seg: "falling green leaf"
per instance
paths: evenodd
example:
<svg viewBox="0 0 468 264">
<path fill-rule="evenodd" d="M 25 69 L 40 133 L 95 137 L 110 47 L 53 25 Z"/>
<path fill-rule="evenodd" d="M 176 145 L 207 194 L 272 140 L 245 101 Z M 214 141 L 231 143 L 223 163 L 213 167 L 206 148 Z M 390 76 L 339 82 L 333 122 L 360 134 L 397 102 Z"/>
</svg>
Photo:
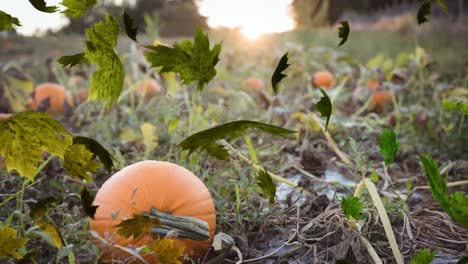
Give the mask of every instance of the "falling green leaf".
<svg viewBox="0 0 468 264">
<path fill-rule="evenodd" d="M 85 54 L 83 53 L 77 53 L 79 54 L 72 55 L 68 55 L 60 57 L 60 58 L 56 60 L 64 67 L 72 67 L 79 64 L 89 64 L 89 61 L 85 58 Z"/>
<path fill-rule="evenodd" d="M 160 239 L 159 237 L 151 243 L 148 247 L 151 251 L 157 255 L 159 263 L 170 264 L 182 264 L 181 260 L 185 253 L 184 247 L 179 246 L 175 245 L 174 240 L 167 238 Z"/>
<path fill-rule="evenodd" d="M 3 96 L 7 99 L 9 106 L 13 112 L 21 112 L 26 110 L 27 101 L 30 95 L 34 89 L 34 84 L 31 79 L 26 76 L 23 72 L 16 68 L 10 67 L 0 73 L 0 93 L 1 95 L 3 90 Z"/>
<path fill-rule="evenodd" d="M 30 217 L 34 219 L 38 219 L 45 215 L 53 208 L 54 208 L 57 201 L 54 197 L 48 197 L 40 200 L 33 205 L 29 214 Z"/>
<path fill-rule="evenodd" d="M 340 43 L 337 45 L 339 46 L 343 45 L 347 40 L 350 32 L 350 29 L 348 21 L 341 21 L 340 23 L 342 26 L 338 28 L 338 34 L 341 39 Z"/>
<path fill-rule="evenodd" d="M 417 16 L 417 20 L 419 25 L 420 25 L 425 22 L 426 22 L 430 21 L 426 18 L 426 16 L 431 14 L 431 0 L 424 0 L 421 4 L 418 11 Z"/>
<path fill-rule="evenodd" d="M 35 8 L 40 11 L 48 13 L 53 13 L 57 11 L 58 9 L 58 7 L 56 6 L 47 6 L 47 3 L 43 0 L 29 0 L 29 1 L 34 7 Z"/>
<path fill-rule="evenodd" d="M 105 21 L 98 22 L 91 27 L 85 30 L 88 41 L 86 41 L 85 58 L 92 63 L 97 64 L 98 68 L 91 78 L 91 86 L 89 90 L 89 100 L 99 100 L 108 102 L 108 108 L 114 103 L 116 102 L 123 88 L 125 75 L 123 66 L 121 61 L 114 49 L 117 43 L 120 29 L 117 19 L 111 16 L 107 16 Z"/>
<path fill-rule="evenodd" d="M 18 19 L 18 18 L 12 16 L 0 10 L 0 31 L 9 30 L 14 28 L 14 26 L 16 26 L 20 27 L 21 25 L 21 24 Z"/>
<path fill-rule="evenodd" d="M 362 215 L 363 206 L 359 198 L 352 195 L 348 195 L 347 197 L 343 197 L 341 201 L 341 206 L 347 218 L 353 217 L 355 219 L 361 219 L 362 217 L 361 213 Z"/>
<path fill-rule="evenodd" d="M 162 225 L 159 219 L 155 217 L 151 217 L 139 214 L 133 214 L 133 217 L 123 221 L 114 227 L 118 228 L 118 233 L 126 238 L 133 236 L 134 240 L 135 239 L 143 235 L 151 234 L 152 227 L 161 227 Z"/>
<path fill-rule="evenodd" d="M 287 76 L 288 75 L 281 73 L 285 70 L 291 65 L 289 64 L 288 63 L 288 52 L 287 51 L 281 58 L 272 76 L 271 80 L 274 93 L 277 94 L 278 92 L 278 85 L 281 80 Z"/>
<path fill-rule="evenodd" d="M 153 46 L 146 46 L 153 51 L 145 54 L 146 58 L 150 62 L 152 67 L 162 67 L 160 71 L 161 73 L 168 72 L 174 72 L 179 73 L 185 85 L 196 81 L 200 90 L 216 75 L 215 65 L 219 62 L 219 55 L 221 51 L 221 44 L 216 44 L 213 49 L 210 50 L 210 46 L 208 36 L 203 33 L 199 28 L 197 28 L 193 43 L 187 40 L 180 44 L 176 43 L 174 44 L 173 48 L 161 45 Z"/>
<path fill-rule="evenodd" d="M 437 3 L 442 9 L 447 15 L 448 13 L 448 8 L 445 2 L 445 0 L 436 0 Z"/>
<path fill-rule="evenodd" d="M 68 172 L 72 178 L 77 178 L 85 180 L 89 182 L 93 181 L 92 177 L 90 173 L 94 172 L 102 165 L 98 162 L 94 161 L 94 155 L 84 145 L 80 144 L 72 144 L 68 149 L 64 156 L 64 161 L 63 166 Z"/>
<path fill-rule="evenodd" d="M 325 91 L 321 88 L 320 89 L 320 90 L 323 96 L 320 101 L 316 103 L 317 110 L 320 112 L 322 117 L 326 117 L 326 120 L 325 133 L 327 130 L 329 122 L 332 112 L 332 106 L 331 101 L 329 97 Z"/>
<path fill-rule="evenodd" d="M 0 258 L 14 258 L 19 259 L 23 256 L 18 252 L 19 249 L 25 246 L 28 240 L 27 238 L 20 238 L 16 237 L 17 233 L 17 230 L 7 226 L 6 226 L 0 229 Z"/>
<path fill-rule="evenodd" d="M 413 254 L 410 264 L 430 264 L 434 258 L 436 253 L 436 251 L 431 252 L 431 250 L 429 249 L 421 249 L 423 250 L 419 250 L 414 256 Z"/>
<path fill-rule="evenodd" d="M 58 248 L 63 247 L 61 246 L 65 244 L 61 233 L 57 226 L 52 222 L 46 221 L 37 221 L 36 224 L 37 225 L 42 229 L 42 235 L 40 232 L 40 234 L 48 243 L 57 247 Z"/>
<path fill-rule="evenodd" d="M 397 140 L 396 135 L 393 130 L 385 129 L 381 135 L 380 138 L 379 142 L 380 152 L 382 156 L 386 159 L 385 161 L 385 165 L 388 165 L 392 163 L 400 145 Z"/>
<path fill-rule="evenodd" d="M 97 0 L 63 0 L 60 4 L 66 7 L 68 8 L 62 12 L 70 17 L 77 18 L 81 17 L 91 8 L 97 4 Z"/>
<path fill-rule="evenodd" d="M 227 158 L 226 151 L 221 149 L 224 147 L 216 143 L 217 140 L 226 139 L 234 139 L 244 135 L 247 129 L 251 128 L 255 128 L 272 135 L 277 136 L 281 136 L 283 137 L 296 132 L 289 130 L 283 128 L 258 122 L 245 120 L 231 122 L 209 129 L 196 133 L 183 140 L 179 145 L 184 150 L 189 150 L 189 154 L 198 149 L 203 149 L 207 150 L 209 154 L 218 158 L 223 157 Z"/>
<path fill-rule="evenodd" d="M 137 42 L 136 35 L 137 37 L 137 29 L 138 28 L 134 27 L 134 19 L 131 18 L 126 11 L 124 11 L 123 16 L 124 24 L 126 32 L 128 37 L 136 42 Z"/>
<path fill-rule="evenodd" d="M 75 136 L 73 139 L 73 144 L 79 144 L 83 145 L 92 153 L 94 154 L 93 159 L 97 156 L 108 172 L 111 172 L 114 166 L 113 162 L 114 158 L 99 142 L 93 139 L 81 136 Z"/>
<path fill-rule="evenodd" d="M 276 184 L 274 184 L 270 174 L 265 170 L 259 170 L 257 178 L 258 182 L 257 184 L 261 187 L 262 191 L 265 196 L 269 197 L 269 200 L 270 204 L 273 204 L 275 200 L 276 191 L 277 187 Z"/>
<path fill-rule="evenodd" d="M 81 200 L 84 211 L 86 214 L 87 215 L 93 219 L 98 206 L 92 205 L 93 202 L 95 197 L 94 196 L 85 186 L 82 190 L 81 195 Z"/>
<path fill-rule="evenodd" d="M 457 101 L 443 100 L 442 103 L 443 108 L 448 111 L 460 111 L 464 114 L 468 115 L 468 103 L 460 102 L 462 101 Z"/>
<path fill-rule="evenodd" d="M 64 129 L 60 123 L 45 113 L 39 112 L 27 111 L 18 113 L 7 119 L 0 120 L 0 131 L 2 131 L 0 138 L 0 156 L 2 156 L 8 171 L 16 170 L 20 175 L 28 178 L 33 182 L 38 163 L 43 162 L 43 153 L 44 151 L 63 159 L 65 153 L 72 142 L 72 136 Z"/>
<path fill-rule="evenodd" d="M 435 200 L 439 202 L 440 206 L 454 219 L 458 222 L 462 224 L 463 226 L 468 227 L 468 196 L 464 196 L 461 192 L 456 192 L 448 195 L 448 188 L 446 182 L 442 179 L 439 168 L 437 164 L 430 155 L 420 155 L 419 158 L 423 166 L 425 172 L 428 179 L 432 194 Z"/>
</svg>

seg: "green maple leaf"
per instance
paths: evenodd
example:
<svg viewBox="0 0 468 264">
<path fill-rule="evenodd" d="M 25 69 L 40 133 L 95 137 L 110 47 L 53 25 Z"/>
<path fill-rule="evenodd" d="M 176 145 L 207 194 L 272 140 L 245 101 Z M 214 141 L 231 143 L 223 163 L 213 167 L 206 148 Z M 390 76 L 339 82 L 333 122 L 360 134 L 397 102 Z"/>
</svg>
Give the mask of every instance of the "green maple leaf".
<svg viewBox="0 0 468 264">
<path fill-rule="evenodd" d="M 27 238 L 20 238 L 16 237 L 18 231 L 14 229 L 6 226 L 0 229 L 0 258 L 14 258 L 19 259 L 23 256 L 17 251 L 24 246 L 25 246 L 28 240 Z"/>
<path fill-rule="evenodd" d="M 347 197 L 343 197 L 341 201 L 341 206 L 347 218 L 353 217 L 355 219 L 361 219 L 362 217 L 361 213 L 362 215 L 363 206 L 359 198 L 352 195 L 348 195 Z"/>
<path fill-rule="evenodd" d="M 71 55 L 67 55 L 63 56 L 56 60 L 63 66 L 66 67 L 72 67 L 79 64 L 89 64 L 89 61 L 85 58 L 85 54 L 83 53 L 77 53 L 79 54 Z"/>
<path fill-rule="evenodd" d="M 70 17 L 77 18 L 81 17 L 91 8 L 97 4 L 97 0 L 63 0 L 60 4 L 64 6 L 68 8 L 62 12 Z"/>
<path fill-rule="evenodd" d="M 347 40 L 350 32 L 350 29 L 348 21 L 340 21 L 341 27 L 338 28 L 338 34 L 341 39 L 340 43 L 337 45 L 339 46 L 343 45 Z"/>
<path fill-rule="evenodd" d="M 0 156 L 2 156 L 8 171 L 16 170 L 20 175 L 28 178 L 33 182 L 38 163 L 43 161 L 42 155 L 44 151 L 63 159 L 65 153 L 72 142 L 72 137 L 62 126 L 59 122 L 55 120 L 46 113 L 29 111 L 18 113 L 8 119 L 0 120 Z"/>
<path fill-rule="evenodd" d="M 428 179 L 432 194 L 434 198 L 440 205 L 451 217 L 464 226 L 468 228 L 468 196 L 464 196 L 461 192 L 456 192 L 448 195 L 448 188 L 446 182 L 442 179 L 439 168 L 436 162 L 428 155 L 420 155 L 419 158 L 423 166 L 425 172 Z"/>
<path fill-rule="evenodd" d="M 226 159 L 229 157 L 228 151 L 224 149 L 223 146 L 216 143 L 217 140 L 226 139 L 234 139 L 244 135 L 247 129 L 252 128 L 258 129 L 271 135 L 283 137 L 297 132 L 279 127 L 258 122 L 245 120 L 231 122 L 209 129 L 193 134 L 178 144 L 184 150 L 189 150 L 189 154 L 198 149 L 203 149 L 207 150 L 209 154 L 217 158 Z"/>
<path fill-rule="evenodd" d="M 379 142 L 380 152 L 382 156 L 386 158 L 385 163 L 387 165 L 391 164 L 394 160 L 394 158 L 398 150 L 400 145 L 397 141 L 396 135 L 393 130 L 385 129 L 381 135 L 380 138 Z"/>
<path fill-rule="evenodd" d="M 276 184 L 274 184 L 270 174 L 265 170 L 260 170 L 257 177 L 258 183 L 257 183 L 262 190 L 262 191 L 265 196 L 269 197 L 269 200 L 270 204 L 273 204 L 275 200 L 276 191 L 277 187 Z"/>
<path fill-rule="evenodd" d="M 82 190 L 81 195 L 81 200 L 83 208 L 86 214 L 93 219 L 98 206 L 96 206 L 92 205 L 93 202 L 95 197 L 85 186 Z"/>
<path fill-rule="evenodd" d="M 94 172 L 102 165 L 98 162 L 94 161 L 94 156 L 84 145 L 80 144 L 71 144 L 64 155 L 64 162 L 63 166 L 69 173 L 71 177 L 83 179 L 92 182 L 93 180 L 89 173 Z"/>
<path fill-rule="evenodd" d="M 21 25 L 21 24 L 18 19 L 18 18 L 12 16 L 0 10 L 0 31 L 13 29 L 15 25 L 16 26 L 20 27 Z"/>
<path fill-rule="evenodd" d="M 29 0 L 29 1 L 33 6 L 33 7 L 42 12 L 51 13 L 57 12 L 58 8 L 57 6 L 47 6 L 47 3 L 43 0 Z"/>
<path fill-rule="evenodd" d="M 158 67 L 162 66 L 160 72 L 174 72 L 179 73 L 185 85 L 196 81 L 200 90 L 216 75 L 215 65 L 219 62 L 219 55 L 221 51 L 221 44 L 216 44 L 213 49 L 210 50 L 210 46 L 208 36 L 203 33 L 199 28 L 197 28 L 193 43 L 189 41 L 185 41 L 179 44 L 175 43 L 173 48 L 161 45 L 153 46 L 146 46 L 153 51 L 144 54 L 149 62 L 150 62 L 152 67 Z"/>
<path fill-rule="evenodd" d="M 117 233 L 127 238 L 133 236 L 134 240 L 135 239 L 143 235 L 151 234 L 152 230 L 152 227 L 161 227 L 163 226 L 159 219 L 154 217 L 151 217 L 139 214 L 133 214 L 133 217 L 125 220 L 115 226 L 118 229 Z"/>
<path fill-rule="evenodd" d="M 93 139 L 81 136 L 75 136 L 73 139 L 73 144 L 80 144 L 85 146 L 87 150 L 89 150 L 93 155 L 93 159 L 97 156 L 108 172 L 112 172 L 111 171 L 114 166 L 113 162 L 114 158 L 99 142 Z"/>
<path fill-rule="evenodd" d="M 91 78 L 91 87 L 90 85 L 88 100 L 95 100 L 108 101 L 108 108 L 114 103 L 116 102 L 123 88 L 125 75 L 122 63 L 114 48 L 116 46 L 120 29 L 117 19 L 111 16 L 107 16 L 105 21 L 98 22 L 91 27 L 85 30 L 87 36 L 89 40 L 86 43 L 85 53 L 84 57 L 91 63 L 97 64 L 98 68 Z"/>
<path fill-rule="evenodd" d="M 124 24 L 126 32 L 128 37 L 136 42 L 137 42 L 136 35 L 137 37 L 137 29 L 138 28 L 134 27 L 134 19 L 132 19 L 124 10 L 123 16 Z"/>
<path fill-rule="evenodd" d="M 316 103 L 317 110 L 320 112 L 322 117 L 326 117 L 326 120 L 325 133 L 327 130 L 329 122 L 332 112 L 332 106 L 331 101 L 329 97 L 325 91 L 321 88 L 320 89 L 320 90 L 323 96 L 320 101 Z"/>
<path fill-rule="evenodd" d="M 431 14 L 431 0 L 424 0 L 420 6 L 417 15 L 417 20 L 419 25 L 420 25 L 425 22 L 426 22 L 430 21 L 426 18 L 426 16 Z"/>
<path fill-rule="evenodd" d="M 421 249 L 423 250 L 419 250 L 414 256 L 413 254 L 410 264 L 430 264 L 434 258 L 436 253 L 435 251 L 433 252 L 432 253 L 430 249 Z"/>
<path fill-rule="evenodd" d="M 0 93 L 1 95 L 3 90 L 3 96 L 5 96 L 8 102 L 9 106 L 13 112 L 20 112 L 26 110 L 27 100 L 34 89 L 34 84 L 31 79 L 26 76 L 23 72 L 18 69 L 10 67 L 0 73 Z"/>
<path fill-rule="evenodd" d="M 288 63 L 288 53 L 285 53 L 281 58 L 272 76 L 271 80 L 274 93 L 277 94 L 278 92 L 278 85 L 281 80 L 287 76 L 288 75 L 281 73 L 285 70 L 291 65 L 289 64 Z"/>
<path fill-rule="evenodd" d="M 54 197 L 48 197 L 40 200 L 33 205 L 29 214 L 30 217 L 34 219 L 38 219 L 47 214 L 50 210 L 54 208 L 57 201 Z"/>
</svg>

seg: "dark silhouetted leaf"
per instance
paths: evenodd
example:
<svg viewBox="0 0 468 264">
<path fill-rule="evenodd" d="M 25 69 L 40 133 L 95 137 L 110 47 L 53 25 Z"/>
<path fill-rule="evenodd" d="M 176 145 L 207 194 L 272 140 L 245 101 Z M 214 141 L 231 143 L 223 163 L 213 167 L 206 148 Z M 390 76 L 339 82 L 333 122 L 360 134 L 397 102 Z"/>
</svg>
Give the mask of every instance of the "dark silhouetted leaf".
<svg viewBox="0 0 468 264">
<path fill-rule="evenodd" d="M 80 53 L 73 55 L 69 55 L 63 56 L 56 60 L 63 66 L 66 67 L 72 67 L 79 64 L 89 64 L 89 61 L 85 58 L 84 53 Z"/>
<path fill-rule="evenodd" d="M 47 3 L 43 0 L 29 0 L 29 1 L 34 7 L 35 8 L 40 11 L 48 13 L 53 13 L 57 11 L 58 9 L 58 7 L 56 6 L 47 6 Z"/>
<path fill-rule="evenodd" d="M 34 264 L 38 263 L 33 259 L 38 255 L 38 251 L 36 250 L 32 250 L 27 253 L 20 259 L 16 261 L 16 264 Z"/>
<path fill-rule="evenodd" d="M 285 53 L 281 58 L 272 76 L 271 80 L 274 93 L 277 94 L 278 92 L 278 85 L 281 80 L 287 76 L 288 75 L 281 73 L 285 70 L 291 65 L 289 64 L 288 63 L 288 53 Z"/>
<path fill-rule="evenodd" d="M 424 0 L 420 6 L 417 15 L 417 20 L 419 25 L 420 25 L 425 22 L 426 22 L 430 21 L 426 18 L 426 16 L 431 14 L 431 0 Z"/>
<path fill-rule="evenodd" d="M 18 18 L 12 16 L 0 10 L 0 31 L 13 29 L 15 25 L 16 26 L 21 26 L 21 24 L 18 19 Z"/>
<path fill-rule="evenodd" d="M 262 191 L 265 196 L 269 197 L 269 200 L 270 204 L 273 204 L 275 200 L 276 190 L 277 186 L 274 184 L 270 174 L 265 170 L 259 170 L 257 178 L 258 182 L 257 184 L 261 187 Z"/>
<path fill-rule="evenodd" d="M 436 0 L 437 3 L 446 14 L 448 14 L 448 8 L 445 2 L 445 0 Z"/>
<path fill-rule="evenodd" d="M 57 200 L 53 197 L 47 197 L 43 199 L 42 199 L 33 205 L 29 214 L 30 217 L 34 219 L 38 219 L 45 215 L 46 214 L 54 207 L 57 202 Z"/>
<path fill-rule="evenodd" d="M 332 106 L 331 101 L 329 97 L 325 91 L 321 88 L 320 89 L 320 90 L 323 96 L 320 101 L 316 103 L 317 110 L 320 112 L 322 117 L 326 117 L 326 122 L 325 131 L 327 131 L 328 126 L 329 122 L 332 112 Z"/>
<path fill-rule="evenodd" d="M 101 161 L 108 172 L 111 172 L 114 166 L 113 162 L 114 158 L 100 143 L 93 139 L 81 136 L 74 136 L 73 140 L 73 144 L 79 144 L 83 145 L 92 153 L 99 158 L 100 162 Z"/>
<path fill-rule="evenodd" d="M 179 145 L 184 150 L 189 150 L 189 154 L 198 149 L 214 149 L 215 152 L 209 152 L 209 154 L 219 158 L 220 157 L 226 157 L 226 153 L 221 150 L 221 147 L 217 146 L 216 141 L 222 139 L 233 139 L 245 134 L 246 130 L 250 128 L 255 128 L 272 135 L 277 136 L 286 136 L 296 132 L 290 130 L 275 126 L 253 121 L 243 120 L 230 122 L 210 129 L 209 129 L 196 133 L 183 140 Z"/>
<path fill-rule="evenodd" d="M 134 27 L 134 20 L 128 15 L 126 11 L 124 11 L 123 16 L 124 23 L 127 36 L 131 39 L 137 42 L 136 35 L 137 37 L 137 29 L 138 28 Z"/>
<path fill-rule="evenodd" d="M 350 32 L 350 29 L 348 21 L 341 21 L 340 23 L 342 26 L 338 28 L 338 34 L 341 39 L 340 43 L 337 45 L 339 46 L 343 45 L 347 40 Z"/>
<path fill-rule="evenodd" d="M 189 84 L 193 82 L 198 82 L 198 89 L 201 90 L 216 74 L 215 66 L 219 60 L 219 55 L 221 51 L 221 44 L 216 44 L 213 49 L 210 50 L 210 46 L 208 36 L 202 32 L 199 28 L 197 28 L 193 43 L 187 40 L 181 43 L 182 44 L 175 43 L 173 48 L 161 45 L 153 46 L 145 46 L 153 51 L 145 54 L 147 60 L 151 63 L 151 67 L 158 67 L 162 66 L 160 72 L 175 72 L 180 74 L 184 84 Z"/>
<path fill-rule="evenodd" d="M 362 217 L 361 213 L 362 215 L 363 206 L 359 198 L 354 196 L 352 194 L 345 197 L 343 197 L 341 201 L 341 206 L 347 218 L 352 217 L 355 219 L 361 219 Z"/>
<path fill-rule="evenodd" d="M 92 204 L 94 200 L 94 196 L 86 187 L 82 189 L 81 196 L 82 205 L 84 210 L 87 215 L 93 219 L 97 208 L 99 207 L 97 206 L 92 205 Z"/>
<path fill-rule="evenodd" d="M 133 217 L 123 221 L 114 227 L 119 228 L 117 232 L 121 235 L 127 238 L 131 237 L 131 235 L 135 239 L 143 235 L 151 234 L 152 227 L 159 227 L 163 226 L 159 219 L 155 217 L 151 217 L 139 214 L 133 214 Z"/>
<path fill-rule="evenodd" d="M 397 141 L 396 135 L 393 130 L 385 129 L 381 135 L 380 138 L 379 142 L 380 152 L 382 156 L 386 159 L 384 164 L 388 165 L 392 163 L 400 145 Z"/>
</svg>

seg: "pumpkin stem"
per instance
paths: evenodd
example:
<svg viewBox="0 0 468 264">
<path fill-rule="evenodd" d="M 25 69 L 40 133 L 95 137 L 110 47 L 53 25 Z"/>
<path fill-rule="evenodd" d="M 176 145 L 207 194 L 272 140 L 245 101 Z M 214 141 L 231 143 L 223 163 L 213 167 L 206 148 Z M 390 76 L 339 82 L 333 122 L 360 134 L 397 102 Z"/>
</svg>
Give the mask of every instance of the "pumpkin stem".
<svg viewBox="0 0 468 264">
<path fill-rule="evenodd" d="M 193 217 L 187 216 L 181 216 L 173 215 L 170 213 L 165 213 L 160 211 L 153 207 L 152 207 L 150 213 L 145 213 L 145 215 L 150 216 L 157 217 L 163 225 L 162 227 L 152 227 L 152 233 L 161 237 L 169 236 L 173 237 L 182 238 L 201 241 L 209 239 L 209 230 L 208 223 L 199 219 Z"/>
</svg>

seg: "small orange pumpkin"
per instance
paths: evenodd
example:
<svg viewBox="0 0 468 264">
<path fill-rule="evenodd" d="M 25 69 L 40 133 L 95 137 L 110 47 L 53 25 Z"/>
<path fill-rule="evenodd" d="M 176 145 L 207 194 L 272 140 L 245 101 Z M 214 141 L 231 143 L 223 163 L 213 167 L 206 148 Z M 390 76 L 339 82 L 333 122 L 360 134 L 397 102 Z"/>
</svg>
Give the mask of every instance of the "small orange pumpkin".
<svg viewBox="0 0 468 264">
<path fill-rule="evenodd" d="M 335 81 L 332 73 L 328 71 L 324 70 L 320 71 L 315 72 L 312 78 L 312 82 L 313 86 L 319 88 L 319 87 L 323 87 L 329 89 L 331 89 L 334 82 Z"/>
<path fill-rule="evenodd" d="M 63 113 L 64 109 L 65 103 L 72 107 L 73 105 L 73 98 L 70 92 L 66 90 L 63 86 L 55 83 L 43 83 L 36 86 L 32 100 L 28 100 L 28 106 L 33 109 L 37 110 L 41 103 L 48 98 L 50 98 L 50 106 L 45 110 L 50 114 L 55 115 Z"/>
<path fill-rule="evenodd" d="M 163 94 L 162 88 L 161 87 L 155 80 L 151 79 L 141 81 L 138 85 L 137 90 L 138 93 L 148 99 L 152 98 L 154 96 Z"/>
<path fill-rule="evenodd" d="M 382 90 L 374 92 L 373 98 L 376 109 L 381 110 L 387 105 L 391 103 L 393 100 L 394 96 L 394 92 L 391 90 Z"/>
<path fill-rule="evenodd" d="M 152 206 L 164 213 L 170 211 L 174 215 L 195 217 L 208 223 L 210 239 L 204 241 L 200 241 L 178 238 L 173 238 L 175 245 L 185 247 L 185 252 L 194 257 L 200 257 L 210 245 L 215 232 L 216 224 L 216 214 L 213 201 L 208 190 L 201 180 L 188 170 L 175 164 L 161 161 L 142 161 L 126 167 L 115 174 L 105 182 L 97 193 L 93 203 L 98 206 L 95 215 L 95 219 L 90 221 L 90 229 L 95 231 L 102 237 L 109 237 L 112 243 L 124 246 L 134 246 L 138 247 L 150 244 L 154 238 L 149 235 L 142 236 L 136 240 L 132 237 L 126 239 L 117 234 L 115 226 L 127 217 L 131 217 L 134 213 L 139 214 L 150 211 Z M 113 250 L 99 242 L 95 241 L 104 253 L 103 258 L 107 259 L 112 253 L 114 258 L 124 258 L 129 256 L 121 250 Z M 149 255 L 145 258 L 151 263 L 157 263 L 157 257 Z"/>
<path fill-rule="evenodd" d="M 261 79 L 253 77 L 248 77 L 250 78 L 245 79 L 243 83 L 244 88 L 250 91 L 255 92 L 260 92 L 265 89 L 265 83 Z"/>
</svg>

